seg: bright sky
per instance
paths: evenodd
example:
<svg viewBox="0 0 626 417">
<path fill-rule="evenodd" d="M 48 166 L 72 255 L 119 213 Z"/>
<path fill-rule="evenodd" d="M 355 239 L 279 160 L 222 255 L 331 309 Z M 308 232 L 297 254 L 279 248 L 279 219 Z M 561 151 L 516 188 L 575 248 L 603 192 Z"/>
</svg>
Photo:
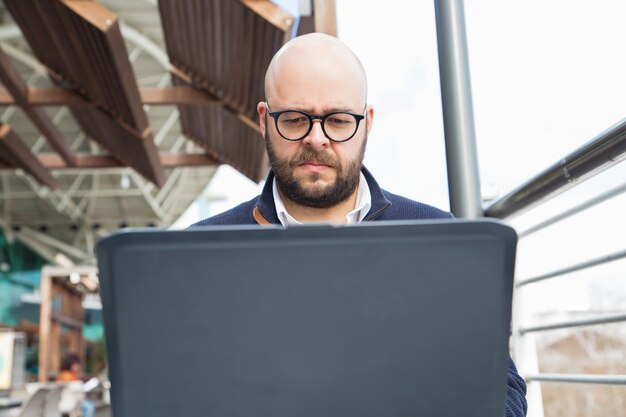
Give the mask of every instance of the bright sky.
<svg viewBox="0 0 626 417">
<path fill-rule="evenodd" d="M 626 54 L 622 53 L 626 30 L 626 2 L 619 0 L 528 0 L 521 2 L 494 0 L 468 0 L 465 4 L 478 153 L 482 185 L 505 193 L 554 163 L 610 126 L 626 117 Z M 434 9 L 432 0 L 337 0 L 339 38 L 351 47 L 362 60 L 369 78 L 369 101 L 376 109 L 373 131 L 369 140 L 365 163 L 383 187 L 390 191 L 446 209 L 448 204 Z M 518 269 L 520 276 L 529 276 L 626 248 L 626 226 L 618 221 L 626 208 L 626 198 L 623 194 L 606 205 L 520 241 Z M 538 310 L 553 308 L 555 290 L 563 296 L 560 306 L 567 309 L 598 308 L 589 293 L 607 293 L 602 300 L 615 299 L 609 306 L 626 306 L 626 290 L 614 291 L 606 288 L 626 288 L 623 277 L 626 261 L 620 261 L 597 270 L 597 284 L 586 274 L 556 279 L 543 285 L 548 291 L 536 294 Z M 208 194 L 227 197 L 222 201 L 193 207 L 177 225 L 185 226 L 199 219 L 218 213 L 258 194 L 260 188 L 228 167 L 221 167 L 209 187 Z M 577 199 L 597 194 L 626 179 L 626 164 L 622 164 L 586 184 L 577 191 L 560 196 L 545 207 L 514 222 L 522 228 L 556 209 L 569 207 Z M 297 0 L 275 1 L 292 10 Z"/>
</svg>

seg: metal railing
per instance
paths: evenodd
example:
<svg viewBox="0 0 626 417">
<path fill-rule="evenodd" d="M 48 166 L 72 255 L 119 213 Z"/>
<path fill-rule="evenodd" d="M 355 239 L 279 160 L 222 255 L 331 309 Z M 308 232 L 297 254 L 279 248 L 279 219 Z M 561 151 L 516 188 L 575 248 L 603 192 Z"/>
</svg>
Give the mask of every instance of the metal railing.
<svg viewBox="0 0 626 417">
<path fill-rule="evenodd" d="M 492 202 L 485 210 L 486 216 L 503 219 L 519 214 L 544 201 L 557 195 L 612 166 L 626 158 L 626 118 L 603 132 L 584 145 L 568 155 L 519 187 L 508 194 Z M 623 186 L 620 192 L 624 192 Z"/>
<path fill-rule="evenodd" d="M 474 128 L 466 36 L 465 31 L 463 0 L 434 0 L 435 5 L 443 115 L 448 167 L 448 180 L 451 210 L 456 217 L 467 218 L 486 216 L 507 220 L 537 206 L 609 168 L 626 158 L 626 119 L 612 126 L 508 194 L 490 203 L 485 209 L 481 210 Z M 534 337 L 536 333 L 576 327 L 626 322 L 626 312 L 544 324 L 533 324 L 529 302 L 524 296 L 525 288 L 561 276 L 612 262 L 626 257 L 625 249 L 529 278 L 516 278 L 512 331 L 513 356 L 521 373 L 529 383 L 528 390 L 529 417 L 543 417 L 543 403 L 540 383 L 545 382 L 621 385 L 626 384 L 626 375 L 570 374 L 540 374 Z M 626 192 L 626 180 L 620 185 L 588 200 L 579 203 L 519 233 L 521 239 L 607 201 Z"/>
<path fill-rule="evenodd" d="M 591 384 L 614 385 L 626 385 L 626 377 L 622 375 L 600 375 L 578 374 L 570 374 L 566 375 L 560 374 L 544 374 L 540 375 L 531 375 L 526 377 L 527 382 L 537 381 L 540 382 L 551 382 L 570 383 Z"/>
<path fill-rule="evenodd" d="M 528 210 L 596 175 L 626 158 L 626 119 L 624 119 L 508 194 L 488 205 L 485 210 L 486 216 L 507 220 Z M 594 326 L 626 322 L 626 310 L 622 313 L 598 315 L 581 319 L 560 321 L 544 324 L 535 324 L 524 322 L 529 320 L 529 303 L 521 293 L 525 287 L 566 275 L 626 258 L 626 248 L 615 252 L 587 260 L 538 275 L 525 278 L 516 277 L 515 314 L 513 325 L 513 349 L 517 354 L 516 360 L 520 369 L 527 382 L 617 385 L 626 385 L 626 375 L 584 374 L 565 374 L 539 373 L 537 355 L 535 342 L 532 338 L 535 333 L 586 326 Z M 521 239 L 598 205 L 626 192 L 626 179 L 621 184 L 588 200 L 579 203 L 519 233 Z M 529 383 L 529 405 L 533 400 L 541 402 L 541 388 L 534 390 L 537 395 L 533 399 Z M 541 416 L 544 408 L 535 406 L 533 417 Z M 534 348 L 534 352 L 527 351 Z"/>
</svg>

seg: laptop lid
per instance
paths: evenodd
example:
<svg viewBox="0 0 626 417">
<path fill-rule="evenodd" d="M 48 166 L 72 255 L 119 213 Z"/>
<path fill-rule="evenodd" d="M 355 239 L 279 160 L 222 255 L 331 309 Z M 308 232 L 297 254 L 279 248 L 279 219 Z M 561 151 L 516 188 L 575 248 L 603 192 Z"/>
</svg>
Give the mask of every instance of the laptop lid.
<svg viewBox="0 0 626 417">
<path fill-rule="evenodd" d="M 124 231 L 101 241 L 97 249 L 114 417 L 228 416 L 245 417 L 446 416 L 503 416 L 504 407 L 516 234 L 511 228 L 492 221 L 422 221 L 418 222 L 370 223 L 344 227 L 310 226 L 289 228 L 245 226 L 201 228 L 182 231 Z"/>
</svg>

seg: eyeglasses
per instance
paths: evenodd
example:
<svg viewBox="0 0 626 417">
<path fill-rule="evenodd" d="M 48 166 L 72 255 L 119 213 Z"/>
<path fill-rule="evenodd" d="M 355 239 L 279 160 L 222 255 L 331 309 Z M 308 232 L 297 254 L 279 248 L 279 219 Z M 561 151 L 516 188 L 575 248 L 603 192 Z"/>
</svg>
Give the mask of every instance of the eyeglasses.
<svg viewBox="0 0 626 417">
<path fill-rule="evenodd" d="M 296 141 L 304 139 L 312 129 L 314 120 L 320 120 L 322 130 L 327 138 L 335 142 L 344 142 L 352 138 L 357 132 L 360 122 L 366 116 L 345 112 L 333 112 L 323 115 L 316 115 L 297 110 L 287 110 L 272 112 L 267 101 L 266 104 L 268 113 L 275 121 L 276 128 L 281 137 L 290 141 Z"/>
</svg>

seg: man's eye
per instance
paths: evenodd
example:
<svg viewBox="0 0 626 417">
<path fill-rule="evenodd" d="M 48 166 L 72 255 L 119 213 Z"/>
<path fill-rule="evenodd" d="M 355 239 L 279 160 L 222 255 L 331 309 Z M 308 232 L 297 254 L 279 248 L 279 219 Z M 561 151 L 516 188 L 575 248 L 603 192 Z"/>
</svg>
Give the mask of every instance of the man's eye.
<svg viewBox="0 0 626 417">
<path fill-rule="evenodd" d="M 285 123 L 294 124 L 303 123 L 305 120 L 305 118 L 301 116 L 299 117 L 294 117 L 286 118 L 282 121 Z"/>
<path fill-rule="evenodd" d="M 328 122 L 338 126 L 340 125 L 344 125 L 349 124 L 354 122 L 354 119 L 343 116 L 334 116 L 327 119 L 327 123 Z"/>
</svg>

